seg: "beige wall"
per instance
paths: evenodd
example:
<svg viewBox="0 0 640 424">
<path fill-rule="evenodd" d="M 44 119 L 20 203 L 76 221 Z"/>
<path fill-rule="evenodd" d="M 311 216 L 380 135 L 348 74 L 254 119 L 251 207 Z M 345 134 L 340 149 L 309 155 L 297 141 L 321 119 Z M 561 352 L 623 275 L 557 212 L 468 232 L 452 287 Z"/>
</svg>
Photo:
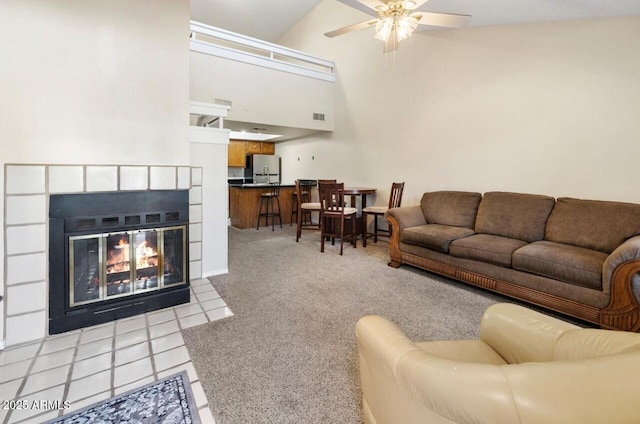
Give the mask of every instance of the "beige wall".
<svg viewBox="0 0 640 424">
<path fill-rule="evenodd" d="M 318 130 L 332 130 L 334 115 L 334 83 L 224 58 L 191 51 L 191 100 L 212 103 L 216 98 L 232 101 L 232 107 L 228 114 L 228 120 Z M 325 121 L 313 121 L 313 113 L 321 113 L 325 115 Z"/>
<path fill-rule="evenodd" d="M 5 163 L 188 165 L 190 160 L 188 133 L 189 99 L 189 2 L 185 0 L 1 0 L 0 7 L 0 185 L 4 191 L 4 167 Z M 0 261 L 0 293 L 4 292 L 4 261 Z M 4 213 L 0 214 L 0 235 L 4 241 Z M 4 192 L 0 192 L 0 210 L 4 210 Z M 4 242 L 0 246 L 0 258 L 4 258 Z M 4 315 L 2 302 L 0 306 L 0 321 Z M 0 341 L 4 338 L 0 322 Z"/>
<path fill-rule="evenodd" d="M 0 132 L 2 157 L 6 162 L 26 162 L 184 164 L 189 162 L 188 139 L 189 40 L 189 4 L 187 0 L 171 1 L 32 0 L 5 0 L 0 3 L 0 53 L 3 63 L 0 67 L 0 79 L 3 83 Z"/>
<path fill-rule="evenodd" d="M 404 204 L 416 203 L 423 191 L 445 189 L 485 191 L 503 190 L 588 198 L 640 202 L 640 191 L 636 190 L 637 158 L 640 154 L 640 77 L 640 55 L 636 46 L 640 33 L 640 17 L 432 31 L 417 34 L 401 44 L 396 53 L 382 54 L 382 43 L 374 39 L 372 28 L 329 40 L 323 32 L 366 19 L 365 15 L 333 0 L 325 0 L 279 42 L 336 62 L 338 73 L 335 130 L 329 137 L 278 143 L 277 153 L 283 156 L 283 180 L 334 176 L 350 184 L 371 185 L 382 189 L 376 203 L 384 204 L 392 181 L 406 181 Z"/>
</svg>

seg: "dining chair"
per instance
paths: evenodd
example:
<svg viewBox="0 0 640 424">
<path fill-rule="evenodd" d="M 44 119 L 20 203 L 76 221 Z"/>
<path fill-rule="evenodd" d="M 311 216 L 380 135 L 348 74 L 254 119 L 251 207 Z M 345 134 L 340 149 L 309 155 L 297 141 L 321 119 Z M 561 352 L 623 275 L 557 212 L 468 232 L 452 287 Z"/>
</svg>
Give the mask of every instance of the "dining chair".
<svg viewBox="0 0 640 424">
<path fill-rule="evenodd" d="M 311 212 L 320 212 L 321 207 L 319 202 L 310 202 L 310 193 L 311 185 L 308 183 L 304 183 L 299 180 L 295 180 L 295 194 L 296 192 L 295 200 L 297 204 L 297 217 L 296 221 L 297 225 L 296 236 L 296 242 L 298 242 L 303 229 L 320 229 L 320 222 L 316 225 L 312 224 Z"/>
<path fill-rule="evenodd" d="M 292 192 L 292 203 L 290 225 L 291 227 L 295 221 L 296 224 L 298 220 L 299 203 L 309 203 L 311 202 L 311 189 L 312 185 L 310 180 L 295 180 L 300 183 L 301 193 L 301 197 L 300 202 L 298 202 L 298 196 L 299 196 L 297 188 Z M 310 211 L 303 211 L 302 215 L 303 219 L 307 219 L 311 220 L 311 215 Z"/>
<path fill-rule="evenodd" d="M 318 179 L 317 182 L 317 186 L 319 195 L 320 197 L 320 189 L 322 185 L 330 184 L 334 184 L 338 182 L 337 181 L 336 179 Z"/>
<path fill-rule="evenodd" d="M 345 237 L 349 237 L 354 247 L 357 245 L 356 240 L 357 233 L 356 228 L 357 209 L 352 207 L 345 206 L 344 199 L 344 183 L 321 183 L 319 188 L 321 211 L 320 219 L 321 239 L 321 252 L 324 252 L 325 239 L 330 238 L 334 246 L 336 237 L 340 238 L 340 255 L 343 255 L 343 247 Z M 345 227 L 348 220 L 350 224 L 351 232 L 345 232 Z"/>
<path fill-rule="evenodd" d="M 384 236 L 391 237 L 391 227 L 387 230 L 378 228 L 378 217 L 383 216 L 388 209 L 400 207 L 401 203 L 404 186 L 404 182 L 401 183 L 393 183 L 391 189 L 388 206 L 371 206 L 367 207 L 362 210 L 363 222 L 363 247 L 366 247 L 367 238 L 372 235 L 374 239 L 374 243 L 377 243 L 378 236 Z M 368 216 L 370 215 L 374 216 L 374 232 L 368 235 Z"/>
</svg>

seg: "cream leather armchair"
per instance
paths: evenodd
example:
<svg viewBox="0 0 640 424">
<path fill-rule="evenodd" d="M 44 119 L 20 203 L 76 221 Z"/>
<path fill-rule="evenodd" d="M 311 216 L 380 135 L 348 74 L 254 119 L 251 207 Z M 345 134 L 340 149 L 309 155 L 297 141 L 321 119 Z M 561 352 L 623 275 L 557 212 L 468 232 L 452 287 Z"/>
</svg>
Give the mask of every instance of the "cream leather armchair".
<svg viewBox="0 0 640 424">
<path fill-rule="evenodd" d="M 393 323 L 379 316 L 366 316 L 360 319 L 356 326 L 363 394 L 363 413 L 366 424 L 457 423 L 502 423 L 507 424 L 532 423 L 640 423 L 640 334 L 596 329 L 584 329 L 516 305 L 503 303 L 491 305 L 482 316 L 479 340 L 437 341 L 413 343 Z"/>
</svg>

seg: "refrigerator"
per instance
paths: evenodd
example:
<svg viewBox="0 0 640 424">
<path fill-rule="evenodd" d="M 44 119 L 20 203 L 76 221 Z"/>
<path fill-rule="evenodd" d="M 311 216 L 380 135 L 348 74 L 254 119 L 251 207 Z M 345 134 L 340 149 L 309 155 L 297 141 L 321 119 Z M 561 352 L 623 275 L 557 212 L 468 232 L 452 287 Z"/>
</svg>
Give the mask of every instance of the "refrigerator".
<svg viewBox="0 0 640 424">
<path fill-rule="evenodd" d="M 269 183 L 280 182 L 280 157 L 276 155 L 269 155 L 255 154 L 247 157 L 247 162 L 250 166 L 253 179 L 253 183 Z"/>
</svg>

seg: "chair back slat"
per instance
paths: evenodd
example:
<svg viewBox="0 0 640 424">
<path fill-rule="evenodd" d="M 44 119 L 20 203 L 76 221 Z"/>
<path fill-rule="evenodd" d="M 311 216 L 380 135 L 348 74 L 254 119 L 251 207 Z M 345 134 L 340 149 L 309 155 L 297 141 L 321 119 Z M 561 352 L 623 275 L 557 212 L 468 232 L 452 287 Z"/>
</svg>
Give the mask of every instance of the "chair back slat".
<svg viewBox="0 0 640 424">
<path fill-rule="evenodd" d="M 344 183 L 319 183 L 319 188 L 321 208 L 323 213 L 335 213 L 344 214 Z"/>
<path fill-rule="evenodd" d="M 400 183 L 395 183 L 395 181 L 392 185 L 389 201 L 389 206 L 388 204 L 389 209 L 394 208 L 400 207 L 401 203 L 404 186 L 404 182 Z"/>
<path fill-rule="evenodd" d="M 311 201 L 310 193 L 311 187 L 314 185 L 308 180 L 295 180 L 295 189 L 296 199 L 299 209 L 302 203 L 307 203 Z"/>
<path fill-rule="evenodd" d="M 274 183 L 270 183 L 270 194 L 273 196 L 279 196 L 280 188 L 280 182 L 272 182 Z"/>
</svg>

